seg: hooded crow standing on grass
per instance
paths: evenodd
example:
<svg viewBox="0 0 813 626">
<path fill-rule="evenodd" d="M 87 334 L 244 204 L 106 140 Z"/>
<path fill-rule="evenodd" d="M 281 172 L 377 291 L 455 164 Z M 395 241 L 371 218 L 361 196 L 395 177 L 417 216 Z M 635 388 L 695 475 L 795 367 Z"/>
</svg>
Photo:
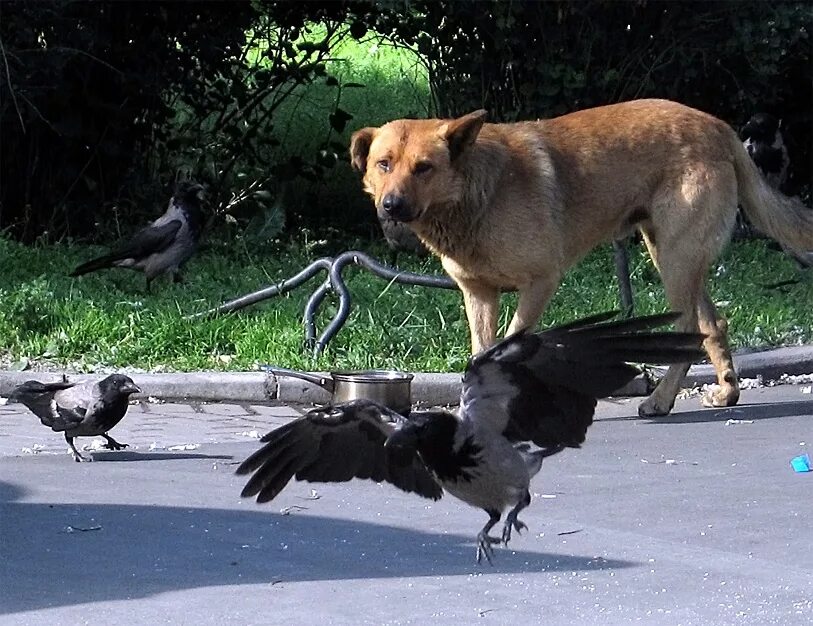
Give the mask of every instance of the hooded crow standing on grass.
<svg viewBox="0 0 813 626">
<path fill-rule="evenodd" d="M 9 399 L 22 403 L 36 415 L 44 425 L 57 432 L 63 432 L 77 462 L 89 460 L 80 454 L 73 442 L 74 437 L 103 436 L 106 441 L 105 448 L 115 450 L 126 448 L 128 444 L 121 444 L 107 434 L 124 416 L 128 409 L 130 395 L 142 391 L 127 375 L 113 374 L 97 382 L 89 381 L 78 383 L 63 382 L 45 383 L 32 380 L 19 385 L 13 391 Z"/>
<path fill-rule="evenodd" d="M 593 419 L 597 399 L 608 396 L 633 379 L 640 370 L 627 362 L 666 364 L 695 361 L 703 357 L 701 334 L 650 330 L 677 320 L 679 314 L 671 313 L 614 321 L 615 312 L 602 314 L 540 332 L 521 331 L 471 358 L 466 366 L 459 408 L 456 412 L 442 410 L 416 411 L 404 417 L 374 402 L 364 399 L 315 410 L 263 436 L 264 445 L 237 468 L 237 474 L 253 474 L 241 493 L 245 497 L 257 496 L 258 503 L 272 501 L 292 478 L 313 482 L 344 482 L 356 477 L 388 482 L 402 490 L 437 501 L 445 490 L 459 499 L 486 512 L 490 518 L 477 536 L 477 563 L 484 557 L 491 563 L 494 543 L 508 544 L 513 532 L 527 528 L 517 515 L 531 502 L 530 480 L 540 469 L 544 459 L 568 447 L 579 448 Z M 500 538 L 488 534 L 510 508 Z"/>
<path fill-rule="evenodd" d="M 203 223 L 201 204 L 201 194 L 205 188 L 199 184 L 185 181 L 179 183 L 165 213 L 150 225 L 137 232 L 130 240 L 121 243 L 110 253 L 87 262 L 77 267 L 70 275 L 77 276 L 111 267 L 122 267 L 144 272 L 146 279 L 146 289 L 149 293 L 151 280 L 164 273 L 168 273 L 174 282 L 180 282 L 180 269 L 196 251 L 200 239 Z"/>
</svg>

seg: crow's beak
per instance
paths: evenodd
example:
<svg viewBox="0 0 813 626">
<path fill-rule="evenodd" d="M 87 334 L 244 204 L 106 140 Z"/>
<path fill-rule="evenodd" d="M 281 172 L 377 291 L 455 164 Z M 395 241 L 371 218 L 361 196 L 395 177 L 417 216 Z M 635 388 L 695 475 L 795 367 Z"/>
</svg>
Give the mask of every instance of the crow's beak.
<svg viewBox="0 0 813 626">
<path fill-rule="evenodd" d="M 121 392 L 126 394 L 141 393 L 141 389 L 133 383 L 127 383 L 121 387 Z"/>
</svg>

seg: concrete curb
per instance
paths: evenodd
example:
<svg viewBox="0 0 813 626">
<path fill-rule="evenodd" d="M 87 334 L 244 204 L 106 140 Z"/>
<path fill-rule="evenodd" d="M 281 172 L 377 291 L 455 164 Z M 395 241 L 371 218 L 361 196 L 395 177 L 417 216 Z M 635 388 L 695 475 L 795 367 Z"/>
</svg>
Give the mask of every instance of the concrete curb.
<svg viewBox="0 0 813 626">
<path fill-rule="evenodd" d="M 130 375 L 143 390 L 142 396 L 151 396 L 169 400 L 188 399 L 211 402 L 270 402 L 298 404 L 313 404 L 329 402 L 330 394 L 322 388 L 302 380 L 263 372 L 193 372 L 189 373 L 147 373 Z M 760 375 L 766 380 L 777 379 L 783 374 L 795 375 L 813 373 L 813 345 L 781 348 L 760 352 L 741 353 L 734 356 L 735 366 L 741 378 L 755 378 Z M 456 404 L 460 393 L 461 375 L 457 373 L 416 373 L 412 385 L 413 402 L 420 405 Z M 0 396 L 7 396 L 15 386 L 25 381 L 34 379 L 44 382 L 58 381 L 62 379 L 63 372 L 15 371 L 0 371 Z M 684 385 L 688 387 L 716 382 L 712 365 L 696 365 L 691 368 Z M 651 392 L 651 385 L 644 376 L 639 376 L 629 384 L 615 393 L 619 396 L 642 396 Z M 67 373 L 70 379 L 102 379 L 107 374 L 92 374 L 84 375 Z M 650 368 L 656 373 L 666 368 Z"/>
</svg>

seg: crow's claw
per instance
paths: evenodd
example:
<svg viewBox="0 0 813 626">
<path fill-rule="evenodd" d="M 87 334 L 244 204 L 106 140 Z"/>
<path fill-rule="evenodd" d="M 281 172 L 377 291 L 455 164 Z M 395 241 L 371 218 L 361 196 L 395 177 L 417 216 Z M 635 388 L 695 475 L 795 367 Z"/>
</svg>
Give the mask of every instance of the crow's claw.
<svg viewBox="0 0 813 626">
<path fill-rule="evenodd" d="M 121 450 L 127 448 L 129 444 L 123 444 L 118 442 L 111 437 L 107 435 L 102 435 L 108 442 L 102 446 L 106 449 L 113 450 Z"/>
<path fill-rule="evenodd" d="M 501 543 L 501 539 L 489 535 L 485 532 L 480 532 L 477 536 L 477 545 L 476 560 L 478 564 L 481 564 L 484 555 L 489 564 L 493 565 L 492 559 L 493 555 L 493 549 L 492 545 Z"/>
<path fill-rule="evenodd" d="M 502 542 L 506 547 L 512 536 L 512 529 L 517 531 L 521 536 L 522 530 L 527 530 L 527 525 L 513 516 L 509 515 L 505 522 L 502 534 Z"/>
</svg>

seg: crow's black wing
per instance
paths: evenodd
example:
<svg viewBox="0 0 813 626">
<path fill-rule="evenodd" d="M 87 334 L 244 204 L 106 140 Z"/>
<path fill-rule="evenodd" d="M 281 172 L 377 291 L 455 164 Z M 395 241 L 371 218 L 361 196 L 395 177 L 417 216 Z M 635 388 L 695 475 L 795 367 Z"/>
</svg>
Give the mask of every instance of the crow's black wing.
<svg viewBox="0 0 813 626">
<path fill-rule="evenodd" d="M 165 249 L 171 244 L 182 225 L 182 220 L 175 219 L 160 225 L 152 225 L 144 228 L 136 233 L 130 240 L 114 250 L 111 254 L 120 259 L 127 258 L 133 258 L 140 259 Z"/>
<path fill-rule="evenodd" d="M 182 220 L 171 220 L 161 225 L 153 225 L 146 227 L 139 231 L 130 239 L 122 243 L 109 254 L 91 260 L 80 265 L 71 272 L 70 276 L 78 276 L 109 267 L 117 261 L 128 259 L 140 260 L 165 249 L 173 242 L 182 225 Z"/>
<path fill-rule="evenodd" d="M 386 438 L 396 430 L 395 422 L 404 422 L 405 418 L 371 401 L 359 400 L 321 409 L 312 410 L 304 416 L 265 435 L 261 440 L 265 445 L 242 463 L 237 470 L 238 474 L 254 473 L 242 491 L 242 497 L 257 496 L 257 502 L 267 502 L 277 496 L 291 478 L 313 482 L 344 482 L 356 478 L 367 478 L 378 482 L 387 481 L 402 490 L 435 500 L 441 497 L 442 490 L 415 452 L 406 453 L 385 447 Z"/>
<path fill-rule="evenodd" d="M 606 313 L 537 333 L 521 332 L 505 339 L 491 348 L 471 358 L 465 373 L 461 398 L 461 417 L 491 428 L 513 441 L 531 441 L 540 446 L 563 445 L 577 447 L 584 441 L 587 429 L 592 422 L 597 399 L 608 396 L 634 378 L 640 371 L 629 362 L 664 364 L 695 361 L 705 356 L 701 348 L 703 336 L 695 333 L 653 332 L 649 330 L 674 321 L 679 314 L 671 313 L 607 322 L 616 314 Z"/>
<path fill-rule="evenodd" d="M 87 409 L 81 406 L 71 407 L 66 407 L 56 404 L 52 423 L 48 425 L 55 431 L 60 432 L 72 430 L 76 429 L 85 419 L 87 415 Z"/>
</svg>

